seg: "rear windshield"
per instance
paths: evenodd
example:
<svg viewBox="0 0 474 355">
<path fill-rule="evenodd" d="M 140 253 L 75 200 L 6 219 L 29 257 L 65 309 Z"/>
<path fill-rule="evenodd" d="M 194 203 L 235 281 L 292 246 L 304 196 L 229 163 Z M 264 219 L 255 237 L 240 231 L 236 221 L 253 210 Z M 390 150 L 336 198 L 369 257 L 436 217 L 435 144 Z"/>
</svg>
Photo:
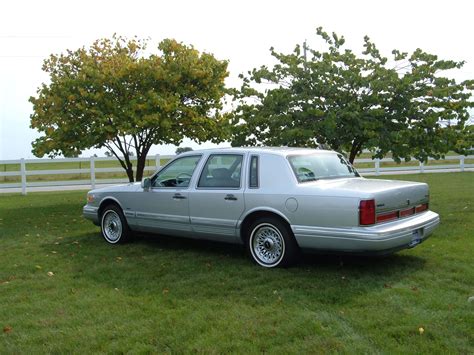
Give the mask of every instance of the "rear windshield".
<svg viewBox="0 0 474 355">
<path fill-rule="evenodd" d="M 349 162 L 340 154 L 311 154 L 307 155 L 297 155 L 289 156 L 288 159 L 291 165 L 297 179 L 300 183 L 322 179 L 340 178 L 355 177 L 359 177 L 359 175 Z"/>
</svg>

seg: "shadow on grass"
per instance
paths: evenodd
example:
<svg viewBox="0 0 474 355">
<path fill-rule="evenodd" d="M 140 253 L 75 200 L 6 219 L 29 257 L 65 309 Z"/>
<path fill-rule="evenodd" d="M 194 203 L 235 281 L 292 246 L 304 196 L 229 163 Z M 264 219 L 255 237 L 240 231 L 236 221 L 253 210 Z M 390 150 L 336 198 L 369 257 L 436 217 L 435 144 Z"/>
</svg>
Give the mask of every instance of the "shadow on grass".
<svg viewBox="0 0 474 355">
<path fill-rule="evenodd" d="M 252 263 L 244 250 L 243 246 L 215 242 L 154 235 L 138 235 L 133 242 L 122 245 L 109 245 L 102 239 L 97 228 L 97 233 L 84 233 L 68 240 L 59 256 L 65 258 L 64 262 L 69 266 L 76 280 L 85 285 L 89 285 L 91 281 L 103 287 L 122 290 L 134 296 L 164 297 L 164 290 L 173 290 L 174 300 L 212 302 L 228 297 L 251 299 L 267 295 L 275 290 L 292 295 L 296 302 L 299 298 L 303 302 L 310 296 L 313 301 L 325 304 L 346 304 L 351 298 L 383 289 L 424 267 L 425 260 L 417 256 L 401 253 L 385 257 L 303 254 L 300 261 L 296 266 L 286 269 L 265 269 Z M 49 249 L 51 245 L 43 245 Z"/>
</svg>

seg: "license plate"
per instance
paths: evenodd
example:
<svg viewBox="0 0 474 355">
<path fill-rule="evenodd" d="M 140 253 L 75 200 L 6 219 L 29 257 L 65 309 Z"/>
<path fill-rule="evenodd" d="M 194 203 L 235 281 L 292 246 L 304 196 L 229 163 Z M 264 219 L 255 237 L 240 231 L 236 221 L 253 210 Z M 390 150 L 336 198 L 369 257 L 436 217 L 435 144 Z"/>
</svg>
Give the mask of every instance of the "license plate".
<svg viewBox="0 0 474 355">
<path fill-rule="evenodd" d="M 413 231 L 412 234 L 411 242 L 409 243 L 409 247 L 413 247 L 420 243 L 422 239 L 421 240 L 423 233 L 423 229 L 421 228 Z"/>
</svg>

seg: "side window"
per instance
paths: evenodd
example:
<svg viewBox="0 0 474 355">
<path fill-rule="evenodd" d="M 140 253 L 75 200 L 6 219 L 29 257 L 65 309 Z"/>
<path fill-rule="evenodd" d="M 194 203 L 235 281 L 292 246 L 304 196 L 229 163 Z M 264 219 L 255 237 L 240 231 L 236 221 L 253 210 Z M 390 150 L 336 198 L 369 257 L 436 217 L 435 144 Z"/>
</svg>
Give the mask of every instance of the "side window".
<svg viewBox="0 0 474 355">
<path fill-rule="evenodd" d="M 241 179 L 242 155 L 226 154 L 216 154 L 209 157 L 204 167 L 199 180 L 198 187 L 221 188 L 239 188 Z"/>
<path fill-rule="evenodd" d="M 258 156 L 251 156 L 250 166 L 249 173 L 249 187 L 252 188 L 258 188 L 259 186 L 259 177 L 258 164 L 259 160 Z"/>
<path fill-rule="evenodd" d="M 152 186 L 155 187 L 188 187 L 193 173 L 198 163 L 202 156 L 189 156 L 187 157 L 180 158 L 174 161 L 167 166 L 155 176 Z"/>
</svg>

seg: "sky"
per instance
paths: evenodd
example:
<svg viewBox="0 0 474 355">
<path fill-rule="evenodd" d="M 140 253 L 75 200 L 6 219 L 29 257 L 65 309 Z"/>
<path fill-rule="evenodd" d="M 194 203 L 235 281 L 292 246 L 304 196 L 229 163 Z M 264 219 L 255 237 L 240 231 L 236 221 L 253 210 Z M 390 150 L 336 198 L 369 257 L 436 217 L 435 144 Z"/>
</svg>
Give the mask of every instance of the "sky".
<svg viewBox="0 0 474 355">
<path fill-rule="evenodd" d="M 212 53 L 219 59 L 230 60 L 228 86 L 239 86 L 238 75 L 258 66 L 273 63 L 268 49 L 273 46 L 277 51 L 290 52 L 297 43 L 301 44 L 306 40 L 310 47 L 318 49 L 321 44 L 315 34 L 317 26 L 322 26 L 326 31 L 344 35 L 347 47 L 361 51 L 364 34 L 368 36 L 387 57 L 394 48 L 410 52 L 419 47 L 442 58 L 466 61 L 465 67 L 451 74 L 458 80 L 474 79 L 474 59 L 472 15 L 474 11 L 474 2 L 466 0 L 434 1 L 376 1 L 360 0 L 302 1 L 298 0 L 284 1 L 232 1 L 150 1 L 109 1 L 105 0 L 57 1 L 50 0 L 32 1 L 12 0 L 0 2 L 0 159 L 33 158 L 31 142 L 39 136 L 38 132 L 29 128 L 32 106 L 28 101 L 42 83 L 47 83 L 49 77 L 41 71 L 42 61 L 52 53 L 56 54 L 91 44 L 95 39 L 109 37 L 115 33 L 129 37 L 135 36 L 152 39 L 150 47 L 165 38 L 173 38 L 186 44 L 191 44 L 198 50 Z M 154 146 L 150 154 L 174 154 L 176 146 Z M 103 155 L 103 151 L 87 150 L 81 156 Z M 195 142 L 185 141 L 181 146 L 199 147 Z M 204 143 L 201 147 L 213 147 L 211 143 Z"/>
</svg>

